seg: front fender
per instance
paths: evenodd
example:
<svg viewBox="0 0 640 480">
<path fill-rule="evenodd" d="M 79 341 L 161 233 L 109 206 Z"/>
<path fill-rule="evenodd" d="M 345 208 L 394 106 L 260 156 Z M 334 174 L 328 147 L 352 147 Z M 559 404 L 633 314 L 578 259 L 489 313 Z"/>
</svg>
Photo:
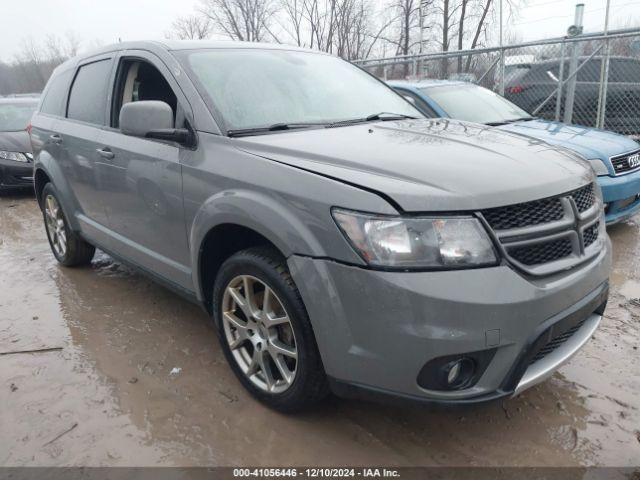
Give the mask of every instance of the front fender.
<svg viewBox="0 0 640 480">
<path fill-rule="evenodd" d="M 269 240 L 287 257 L 294 254 L 316 257 L 327 257 L 327 250 L 318 240 L 318 231 L 335 227 L 332 223 L 326 226 L 303 209 L 297 209 L 283 200 L 255 191 L 238 189 L 222 191 L 211 197 L 201 205 L 194 218 L 189 237 L 191 248 L 191 260 L 193 267 L 193 280 L 196 291 L 201 295 L 201 284 L 200 257 L 203 243 L 208 233 L 215 227 L 225 224 L 233 224 L 251 229 Z M 353 257 L 354 262 L 360 261 L 354 252 Z M 343 240 L 337 237 L 335 242 Z M 309 218 L 303 219 L 306 213 Z M 326 238 L 326 230 L 322 236 Z M 327 212 L 329 219 L 331 214 Z"/>
</svg>

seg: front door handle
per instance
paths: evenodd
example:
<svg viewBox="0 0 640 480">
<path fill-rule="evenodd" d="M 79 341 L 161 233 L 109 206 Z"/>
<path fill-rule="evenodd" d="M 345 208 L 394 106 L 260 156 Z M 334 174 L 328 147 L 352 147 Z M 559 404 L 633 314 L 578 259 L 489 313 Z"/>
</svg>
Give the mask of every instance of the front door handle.
<svg viewBox="0 0 640 480">
<path fill-rule="evenodd" d="M 107 147 L 104 148 L 96 150 L 98 154 L 102 157 L 106 159 L 113 159 L 116 155 Z"/>
<path fill-rule="evenodd" d="M 56 134 L 52 134 L 49 138 L 50 138 L 51 142 L 58 145 L 62 143 L 62 138 L 60 135 Z"/>
</svg>

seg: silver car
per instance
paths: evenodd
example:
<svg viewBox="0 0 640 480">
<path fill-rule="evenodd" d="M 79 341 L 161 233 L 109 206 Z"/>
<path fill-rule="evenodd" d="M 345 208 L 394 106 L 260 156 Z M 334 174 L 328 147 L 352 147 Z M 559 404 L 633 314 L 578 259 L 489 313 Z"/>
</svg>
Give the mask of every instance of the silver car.
<svg viewBox="0 0 640 480">
<path fill-rule="evenodd" d="M 73 59 L 55 69 L 32 121 L 31 137 L 35 159 L 35 187 L 53 254 L 65 267 L 88 264 L 97 247 L 150 275 L 201 305 L 214 319 L 223 351 L 239 380 L 257 398 L 274 408 L 290 412 L 322 399 L 330 392 L 349 397 L 397 397 L 429 403 L 470 404 L 511 396 L 544 379 L 579 350 L 597 328 L 607 300 L 611 253 L 604 226 L 601 194 L 589 165 L 583 159 L 534 139 L 480 125 L 445 119 L 424 119 L 412 105 L 381 82 L 355 66 L 327 54 L 288 47 L 250 43 L 166 42 L 119 43 Z"/>
</svg>

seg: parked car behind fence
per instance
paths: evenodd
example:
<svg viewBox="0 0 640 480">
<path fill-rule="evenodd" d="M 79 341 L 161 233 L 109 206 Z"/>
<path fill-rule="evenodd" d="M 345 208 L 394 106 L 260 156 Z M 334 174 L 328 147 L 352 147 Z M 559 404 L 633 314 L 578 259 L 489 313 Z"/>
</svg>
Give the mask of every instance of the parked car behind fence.
<svg viewBox="0 0 640 480">
<path fill-rule="evenodd" d="M 629 135 L 638 133 L 637 124 L 640 117 L 640 59 L 613 56 L 610 60 L 607 100 L 607 113 L 604 128 L 610 130 Z M 512 65 L 512 72 L 505 80 L 505 97 L 529 113 L 535 112 L 558 86 L 561 78 L 561 62 L 558 58 L 545 61 Z M 595 125 L 598 107 L 599 86 L 602 63 L 602 57 L 579 57 L 578 65 L 585 64 L 576 73 L 575 103 L 572 123 L 586 126 Z M 536 114 L 552 121 L 555 117 L 555 101 L 549 101 Z M 565 59 L 563 67 L 563 73 L 565 80 L 569 73 L 569 60 Z M 561 98 L 566 98 L 568 86 L 564 86 Z M 560 114 L 563 119 L 565 104 L 561 103 Z"/>
<path fill-rule="evenodd" d="M 506 99 L 487 89 L 466 83 L 428 80 L 421 82 L 389 82 L 392 87 L 410 101 L 427 117 L 447 117 L 480 123 L 499 129 L 525 135 L 572 150 L 590 162 L 596 173 L 603 192 L 606 220 L 610 224 L 627 219 L 640 212 L 640 144 L 620 134 L 581 126 L 564 124 L 534 117 Z"/>
</svg>

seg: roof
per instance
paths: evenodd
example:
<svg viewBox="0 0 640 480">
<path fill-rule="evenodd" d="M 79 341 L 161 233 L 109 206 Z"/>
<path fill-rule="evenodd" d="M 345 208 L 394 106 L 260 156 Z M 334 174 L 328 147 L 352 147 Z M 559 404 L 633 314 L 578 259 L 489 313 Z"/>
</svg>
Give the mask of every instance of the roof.
<svg viewBox="0 0 640 480">
<path fill-rule="evenodd" d="M 414 88 L 432 87 L 439 86 L 462 86 L 475 85 L 468 82 L 448 80 L 426 79 L 414 81 L 396 80 L 388 81 L 387 84 L 391 86 L 399 87 Z"/>
<path fill-rule="evenodd" d="M 220 49 L 242 49 L 265 50 L 297 51 L 328 55 L 331 54 L 314 50 L 282 44 L 277 44 L 257 42 L 223 41 L 199 40 L 149 40 L 147 41 L 132 41 L 122 42 L 106 45 L 80 54 L 66 61 L 57 67 L 55 71 L 60 72 L 76 66 L 79 61 L 106 53 L 127 50 L 144 50 L 157 53 L 160 51 L 168 51 Z"/>
</svg>

